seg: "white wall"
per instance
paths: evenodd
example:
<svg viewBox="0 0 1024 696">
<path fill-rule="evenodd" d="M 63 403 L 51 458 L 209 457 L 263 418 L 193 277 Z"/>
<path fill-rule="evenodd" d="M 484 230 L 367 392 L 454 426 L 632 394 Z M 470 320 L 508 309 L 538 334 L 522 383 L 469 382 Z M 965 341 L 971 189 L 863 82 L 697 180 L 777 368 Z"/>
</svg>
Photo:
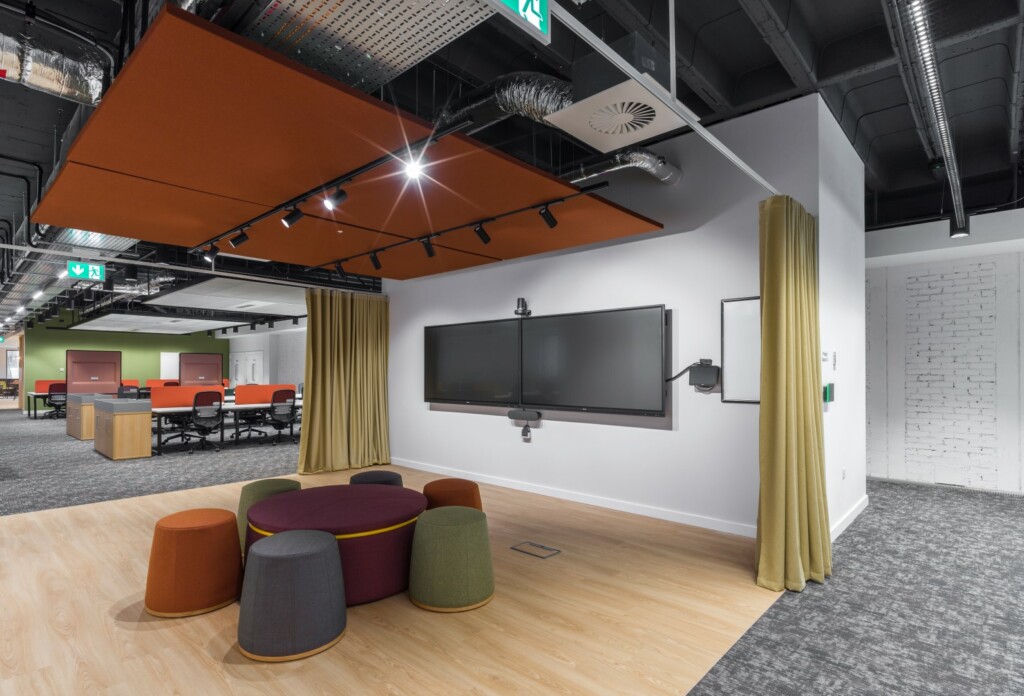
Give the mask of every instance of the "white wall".
<svg viewBox="0 0 1024 696">
<path fill-rule="evenodd" d="M 827 489 L 833 535 L 840 533 L 867 506 L 866 487 L 865 323 L 864 169 L 858 156 L 825 104 L 819 101 L 818 117 L 819 239 L 819 303 L 821 347 L 823 354 L 823 382 L 835 384 L 835 401 L 826 405 L 823 414 Z"/>
<path fill-rule="evenodd" d="M 673 422 L 668 430 L 545 419 L 528 444 L 521 441 L 518 428 L 502 415 L 434 409 L 423 401 L 423 326 L 512 316 L 516 297 L 526 297 L 535 313 L 544 314 L 663 303 L 673 312 L 673 370 L 677 370 L 703 356 L 720 360 L 720 300 L 759 294 L 757 204 L 766 194 L 696 136 L 686 135 L 655 148 L 684 169 L 684 181 L 667 189 L 634 172 L 616 173 L 607 197 L 666 224 L 664 233 L 628 243 L 506 263 L 423 279 L 385 284 L 391 299 L 390 393 L 391 449 L 396 463 L 746 535 L 755 531 L 758 481 L 758 406 L 721 403 L 718 395 L 701 395 L 678 381 L 672 391 Z M 712 127 L 714 132 L 776 186 L 799 200 L 816 215 L 820 196 L 825 200 L 828 229 L 822 233 L 823 267 L 834 268 L 862 243 L 862 218 L 851 202 L 862 197 L 862 173 L 839 129 L 822 127 L 820 100 L 815 94 Z M 847 499 L 857 495 L 832 482 L 831 459 L 839 448 L 863 449 L 863 437 L 851 445 L 837 435 L 848 420 L 852 429 L 863 428 L 863 408 L 852 407 L 829 413 L 826 449 L 830 504 L 833 521 L 848 517 Z M 856 270 L 862 249 L 837 285 L 822 297 L 822 315 L 841 317 L 863 323 L 863 274 Z M 854 356 L 840 365 L 848 399 L 857 400 L 858 377 L 844 370 L 857 362 Z M 846 330 L 828 328 L 830 342 L 843 343 Z M 854 453 L 846 463 L 849 483 L 857 474 Z M 819 159 L 819 136 L 834 142 Z M 818 167 L 828 170 L 828 180 L 819 184 Z"/>
<path fill-rule="evenodd" d="M 873 269 L 868 274 L 869 296 L 868 363 L 871 376 L 869 383 L 869 473 L 877 477 L 1022 492 L 1021 429 L 1020 330 L 1021 326 L 1020 295 L 1024 254 L 1010 253 Z"/>
<path fill-rule="evenodd" d="M 306 329 L 303 318 L 296 327 L 287 320 L 272 330 L 264 326 L 258 326 L 254 332 L 245 327 L 241 328 L 238 334 L 229 333 L 225 338 L 230 341 L 230 353 L 254 351 L 262 351 L 264 355 L 264 373 L 261 382 L 280 384 L 298 384 L 304 382 Z"/>
</svg>

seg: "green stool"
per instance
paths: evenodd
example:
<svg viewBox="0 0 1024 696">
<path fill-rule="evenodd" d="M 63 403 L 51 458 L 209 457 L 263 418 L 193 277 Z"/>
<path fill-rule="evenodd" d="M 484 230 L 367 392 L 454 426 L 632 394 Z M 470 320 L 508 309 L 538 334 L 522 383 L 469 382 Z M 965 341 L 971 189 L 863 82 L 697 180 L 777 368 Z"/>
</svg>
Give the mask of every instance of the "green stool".
<svg viewBox="0 0 1024 696">
<path fill-rule="evenodd" d="M 486 515 L 481 510 L 459 506 L 448 506 L 425 511 L 419 517 L 415 527 L 411 559 L 409 594 L 413 603 L 424 609 L 441 612 L 457 612 L 475 609 L 489 602 L 494 596 L 494 581 Z"/>
<path fill-rule="evenodd" d="M 247 514 L 250 507 L 260 501 L 278 494 L 301 489 L 301 483 L 294 480 L 273 478 L 254 481 L 243 486 L 240 496 L 237 515 L 238 532 L 243 555 L 245 553 L 248 523 Z"/>
</svg>

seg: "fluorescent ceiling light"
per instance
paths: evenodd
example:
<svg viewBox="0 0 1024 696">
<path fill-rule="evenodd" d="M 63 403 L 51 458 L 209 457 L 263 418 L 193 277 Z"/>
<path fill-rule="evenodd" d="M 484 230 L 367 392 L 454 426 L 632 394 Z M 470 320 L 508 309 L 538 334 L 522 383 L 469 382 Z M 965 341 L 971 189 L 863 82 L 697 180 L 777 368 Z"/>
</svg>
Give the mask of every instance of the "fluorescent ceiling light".
<svg viewBox="0 0 1024 696">
<path fill-rule="evenodd" d="M 64 279 L 68 274 L 67 270 L 65 269 L 60 272 L 57 277 L 59 279 Z"/>
<path fill-rule="evenodd" d="M 25 312 L 25 308 L 24 306 L 20 306 L 16 309 L 16 313 L 19 314 L 23 313 Z"/>
<path fill-rule="evenodd" d="M 38 290 L 33 293 L 32 297 L 33 299 L 37 299 L 41 297 L 43 293 L 41 290 Z"/>
</svg>

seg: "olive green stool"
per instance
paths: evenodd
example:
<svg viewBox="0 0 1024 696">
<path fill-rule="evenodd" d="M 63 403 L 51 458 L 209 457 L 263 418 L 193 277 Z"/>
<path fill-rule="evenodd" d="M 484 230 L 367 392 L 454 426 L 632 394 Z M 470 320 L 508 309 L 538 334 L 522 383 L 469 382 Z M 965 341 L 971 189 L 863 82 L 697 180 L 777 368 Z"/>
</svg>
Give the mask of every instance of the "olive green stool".
<svg viewBox="0 0 1024 696">
<path fill-rule="evenodd" d="M 247 484 L 242 488 L 238 505 L 237 520 L 239 536 L 243 555 L 245 553 L 248 523 L 247 516 L 249 508 L 255 503 L 278 494 L 302 489 L 299 481 L 287 479 L 272 478 L 255 481 Z"/>
<path fill-rule="evenodd" d="M 475 609 L 489 602 L 494 596 L 494 581 L 486 515 L 481 510 L 460 506 L 448 506 L 422 512 L 416 524 L 411 557 L 409 592 L 411 602 L 424 609 L 441 612 L 457 612 Z"/>
</svg>

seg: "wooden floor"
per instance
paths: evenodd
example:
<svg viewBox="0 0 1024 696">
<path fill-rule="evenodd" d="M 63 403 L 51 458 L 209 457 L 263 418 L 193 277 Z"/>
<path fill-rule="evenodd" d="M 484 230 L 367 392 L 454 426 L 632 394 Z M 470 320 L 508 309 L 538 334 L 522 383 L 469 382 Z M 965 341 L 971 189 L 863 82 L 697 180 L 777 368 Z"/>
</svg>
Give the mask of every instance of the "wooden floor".
<svg viewBox="0 0 1024 696">
<path fill-rule="evenodd" d="M 495 599 L 483 608 L 463 614 L 440 614 L 419 610 L 403 595 L 349 609 L 347 636 L 329 651 L 302 661 L 278 664 L 253 663 L 239 654 L 236 638 L 238 604 L 207 615 L 182 619 L 156 619 L 144 613 L 142 604 L 152 530 L 157 518 L 188 507 L 236 507 L 240 483 L 0 518 L 0 693 L 34 694 L 303 694 L 307 693 L 374 694 L 684 694 L 779 596 L 753 584 L 752 540 L 492 486 L 480 486 L 490 526 L 497 589 Z M 509 549 L 525 539 L 562 549 L 562 554 L 543 561 Z M 345 483 L 347 473 L 300 477 L 304 486 Z M 391 466 L 403 474 L 407 486 L 417 488 L 435 476 Z"/>
</svg>

